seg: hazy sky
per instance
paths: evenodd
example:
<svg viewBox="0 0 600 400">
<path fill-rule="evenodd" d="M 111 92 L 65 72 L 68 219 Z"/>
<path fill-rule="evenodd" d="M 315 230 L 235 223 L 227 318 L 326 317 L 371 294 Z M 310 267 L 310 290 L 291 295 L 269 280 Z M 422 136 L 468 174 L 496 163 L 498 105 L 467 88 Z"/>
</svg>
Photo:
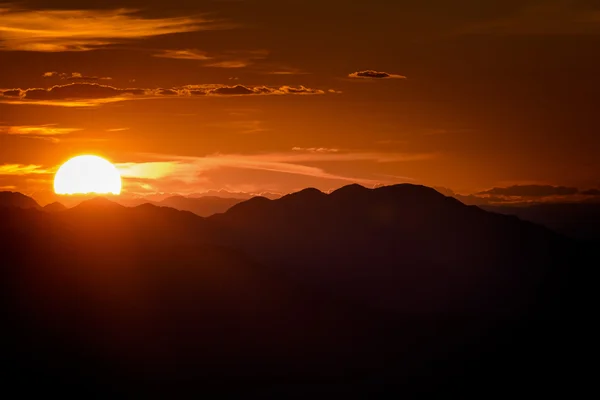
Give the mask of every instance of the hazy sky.
<svg viewBox="0 0 600 400">
<path fill-rule="evenodd" d="M 0 6 L 0 189 L 36 193 L 51 190 L 53 173 L 66 159 L 84 153 L 101 155 L 118 165 L 125 179 L 126 193 L 172 192 L 189 193 L 214 189 L 287 192 L 309 186 L 325 190 L 356 182 L 369 186 L 405 182 L 448 187 L 465 194 L 503 186 L 539 184 L 592 188 L 600 186 L 600 4 L 596 1 L 527 1 L 523 0 L 423 1 L 253 0 L 135 1 L 97 1 L 27 1 Z"/>
</svg>

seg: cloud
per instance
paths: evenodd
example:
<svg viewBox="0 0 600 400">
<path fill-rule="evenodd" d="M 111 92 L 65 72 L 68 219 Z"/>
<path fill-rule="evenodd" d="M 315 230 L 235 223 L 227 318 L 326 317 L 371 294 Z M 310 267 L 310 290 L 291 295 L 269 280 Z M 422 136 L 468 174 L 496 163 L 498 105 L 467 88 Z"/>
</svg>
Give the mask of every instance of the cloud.
<svg viewBox="0 0 600 400">
<path fill-rule="evenodd" d="M 600 189 L 590 189 L 582 191 L 581 190 L 581 194 L 591 196 L 600 196 Z"/>
<path fill-rule="evenodd" d="M 209 124 L 208 126 L 222 128 L 235 133 L 240 134 L 255 134 L 269 131 L 270 129 L 266 128 L 261 120 L 229 120 L 222 122 Z"/>
<path fill-rule="evenodd" d="M 160 88 L 162 89 L 158 89 L 154 92 L 159 96 L 174 96 L 179 95 L 179 92 L 177 90 L 171 89 L 166 89 Z"/>
<path fill-rule="evenodd" d="M 362 79 L 406 79 L 406 76 L 396 74 L 392 74 L 385 72 L 380 72 L 373 70 L 366 70 L 364 71 L 360 71 L 352 73 L 348 75 L 349 78 Z"/>
<path fill-rule="evenodd" d="M 212 57 L 208 57 L 206 52 L 200 50 L 194 49 L 184 49 L 180 50 L 164 50 L 159 53 L 153 55 L 154 57 L 165 58 L 177 59 L 188 60 L 199 60 L 204 61 L 213 59 Z"/>
<path fill-rule="evenodd" d="M 46 169 L 39 165 L 31 164 L 2 164 L 0 167 L 0 176 L 2 175 L 19 176 L 23 175 L 40 174 L 49 174 L 54 173 L 54 170 Z"/>
<path fill-rule="evenodd" d="M 152 154 L 145 154 L 139 155 L 151 160 L 147 162 L 116 164 L 123 177 L 129 179 L 166 180 L 176 180 L 190 184 L 200 180 L 207 180 L 203 175 L 210 171 L 222 168 L 233 168 L 265 171 L 305 176 L 316 178 L 349 182 L 355 182 L 367 185 L 380 184 L 382 180 L 342 175 L 328 172 L 319 167 L 304 165 L 304 163 L 325 162 L 347 162 L 356 161 L 387 162 L 405 162 L 429 159 L 434 156 L 429 154 L 372 153 L 366 152 L 348 152 L 344 153 L 311 151 L 255 154 L 214 154 L 201 157 L 188 157 L 172 155 Z"/>
<path fill-rule="evenodd" d="M 177 33 L 230 28 L 234 26 L 219 21 L 211 20 L 203 16 L 189 16 L 158 18 L 146 18 L 140 15 L 138 10 L 128 9 L 100 10 L 41 10 L 21 9 L 14 7 L 0 9 L 0 50 L 13 51 L 60 52 L 69 51 L 88 51 L 128 41 Z"/>
<path fill-rule="evenodd" d="M 53 71 L 51 72 L 45 72 L 42 76 L 45 78 L 58 78 L 62 80 L 65 80 L 79 82 L 95 82 L 103 80 L 112 80 L 112 78 L 110 77 L 86 76 L 78 72 L 64 73 L 60 73 Z"/>
<path fill-rule="evenodd" d="M 264 72 L 262 73 L 269 75 L 304 75 L 309 73 L 296 68 L 286 67 L 278 66 L 280 67 L 275 67 Z"/>
<path fill-rule="evenodd" d="M 57 136 L 65 135 L 71 133 L 82 130 L 79 128 L 61 128 L 56 126 L 56 124 L 48 124 L 44 125 L 34 125 L 12 126 L 4 126 L 0 125 L 0 134 L 15 135 L 29 138 L 47 140 L 54 142 L 58 142 L 59 140 Z"/>
<path fill-rule="evenodd" d="M 175 88 L 160 88 L 156 89 L 142 88 L 118 88 L 97 83 L 72 83 L 63 85 L 57 85 L 47 88 L 9 89 L 0 92 L 0 102 L 15 104 L 27 104 L 50 105 L 69 107 L 90 107 L 113 102 L 138 99 L 152 99 L 174 97 L 209 96 L 234 96 L 257 95 L 318 95 L 325 94 L 324 90 L 309 88 L 302 86 L 297 87 L 285 86 L 278 87 L 258 86 L 248 86 L 238 85 L 232 86 L 217 84 L 191 85 Z"/>
<path fill-rule="evenodd" d="M 268 57 L 270 51 L 264 50 L 231 50 L 220 53 L 210 54 L 204 51 L 196 49 L 187 49 L 173 50 L 167 49 L 153 55 L 155 57 L 177 59 L 187 60 L 204 61 L 203 65 L 207 67 L 224 68 L 244 68 L 253 64 L 257 61 Z"/>
<path fill-rule="evenodd" d="M 308 148 L 294 151 L 253 154 L 212 154 L 198 157 L 158 154 L 137 154 L 138 162 L 121 162 L 115 163 L 123 178 L 125 187 L 132 193 L 142 190 L 162 191 L 166 190 L 194 192 L 210 183 L 211 174 L 223 169 L 236 169 L 272 172 L 342 182 L 353 182 L 371 186 L 379 184 L 397 183 L 397 178 L 389 179 L 378 176 L 354 176 L 327 171 L 326 167 L 314 165 L 321 162 L 325 165 L 334 162 L 348 162 L 363 161 L 377 163 L 385 163 L 406 162 L 429 159 L 435 155 L 428 154 L 377 153 L 373 152 L 342 151 L 336 152 Z M 55 172 L 58 166 L 49 169 L 38 165 L 8 164 L 0 167 L 0 175 L 35 175 L 31 179 L 40 174 L 49 174 Z"/>
<path fill-rule="evenodd" d="M 184 179 L 189 179 L 190 175 L 194 175 L 193 165 L 175 162 L 147 162 L 143 163 L 123 163 L 115 164 L 123 178 L 127 178 L 148 179 L 153 180 L 168 177 Z"/>
<path fill-rule="evenodd" d="M 261 90 L 257 88 L 251 88 L 241 85 L 234 86 L 225 86 L 213 89 L 206 93 L 221 95 L 244 95 L 257 94 L 257 90 Z"/>
<path fill-rule="evenodd" d="M 336 153 L 340 151 L 339 149 L 335 148 L 325 148 L 321 147 L 317 148 L 313 147 L 310 148 L 294 147 L 291 149 L 294 151 L 306 152 L 315 153 Z"/>
<path fill-rule="evenodd" d="M 466 204 L 471 205 L 491 205 L 496 204 L 517 205 L 541 203 L 575 203 L 588 200 L 591 196 L 600 196 L 600 189 L 591 189 L 583 190 L 573 187 L 529 184 L 531 185 L 515 185 L 507 187 L 496 187 L 492 189 L 468 195 L 463 195 L 455 193 L 449 189 L 436 187 L 435 189 L 448 196 L 454 197 Z"/>
<path fill-rule="evenodd" d="M 94 106 L 105 103 L 125 100 L 134 96 L 140 96 L 146 94 L 146 89 L 131 88 L 121 89 L 106 85 L 94 83 L 72 83 L 63 85 L 56 85 L 49 88 L 37 88 L 19 89 L 19 96 L 13 95 L 15 89 L 11 89 L 11 96 L 6 96 L 5 92 L 1 93 L 0 101 L 7 103 L 22 104 L 55 105 L 69 107 L 79 107 Z M 3 96 L 8 99 L 2 99 Z"/>
<path fill-rule="evenodd" d="M 270 53 L 268 50 L 262 49 L 258 49 L 254 50 L 230 50 L 214 56 L 217 61 L 208 63 L 205 66 L 220 68 L 244 68 L 255 64 L 257 61 L 266 59 Z"/>
<path fill-rule="evenodd" d="M 228 60 L 226 61 L 220 61 L 212 63 L 211 63 L 205 65 L 209 67 L 224 68 L 244 68 L 252 64 L 245 60 Z"/>
<path fill-rule="evenodd" d="M 180 95 L 190 95 L 194 96 L 198 95 L 231 96 L 262 95 L 318 95 L 325 94 L 324 90 L 310 88 L 303 86 L 296 87 L 286 86 L 275 87 L 261 86 L 252 86 L 236 85 L 232 86 L 224 85 L 205 84 L 203 85 L 189 85 L 176 89 Z"/>
<path fill-rule="evenodd" d="M 544 185 L 515 185 L 508 187 L 496 187 L 489 190 L 476 193 L 476 195 L 508 196 L 529 197 L 565 196 L 578 194 L 580 189 L 571 187 Z"/>
<path fill-rule="evenodd" d="M 21 94 L 21 89 L 7 89 L 9 90 L 4 90 L 2 93 L 0 90 L 0 94 L 5 97 L 19 97 Z"/>
</svg>

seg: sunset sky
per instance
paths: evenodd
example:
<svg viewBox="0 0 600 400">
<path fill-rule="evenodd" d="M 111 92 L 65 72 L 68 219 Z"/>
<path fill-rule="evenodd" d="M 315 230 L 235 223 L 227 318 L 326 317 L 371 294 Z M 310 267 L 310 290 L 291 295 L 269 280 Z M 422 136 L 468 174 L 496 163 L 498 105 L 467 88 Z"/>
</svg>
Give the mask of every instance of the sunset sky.
<svg viewBox="0 0 600 400">
<path fill-rule="evenodd" d="M 139 1 L 113 0 L 90 2 L 53 0 L 0 3 L 0 190 L 19 191 L 45 199 L 57 167 L 77 154 L 99 154 L 117 165 L 124 179 L 124 193 L 141 195 L 158 192 L 189 194 L 215 189 L 258 193 L 264 191 L 285 193 L 310 186 L 326 191 L 355 181 L 368 187 L 405 182 L 446 187 L 464 195 L 517 185 L 562 186 L 587 190 L 600 188 L 600 4 L 596 1 L 510 0 L 432 1 L 251 0 Z"/>
</svg>

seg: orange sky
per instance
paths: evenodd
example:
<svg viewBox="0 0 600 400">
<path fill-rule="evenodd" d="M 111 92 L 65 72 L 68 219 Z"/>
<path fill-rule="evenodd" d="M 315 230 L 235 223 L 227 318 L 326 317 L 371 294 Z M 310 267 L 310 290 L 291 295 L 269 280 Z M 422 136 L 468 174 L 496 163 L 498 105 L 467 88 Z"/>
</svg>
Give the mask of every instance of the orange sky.
<svg viewBox="0 0 600 400">
<path fill-rule="evenodd" d="M 35 1 L 0 6 L 0 189 L 39 195 L 52 189 L 52 176 L 59 164 L 82 152 L 104 156 L 119 166 L 125 179 L 124 191 L 131 194 L 166 192 L 189 194 L 214 189 L 287 192 L 309 186 L 327 190 L 355 181 L 367 186 L 405 182 L 447 187 L 463 194 L 516 184 L 563 185 L 584 188 L 600 187 L 600 122 L 597 116 L 600 94 L 600 7 L 593 1 L 377 1 L 354 3 L 346 1 L 278 1 L 270 0 L 172 2 L 105 1 L 101 2 Z"/>
</svg>

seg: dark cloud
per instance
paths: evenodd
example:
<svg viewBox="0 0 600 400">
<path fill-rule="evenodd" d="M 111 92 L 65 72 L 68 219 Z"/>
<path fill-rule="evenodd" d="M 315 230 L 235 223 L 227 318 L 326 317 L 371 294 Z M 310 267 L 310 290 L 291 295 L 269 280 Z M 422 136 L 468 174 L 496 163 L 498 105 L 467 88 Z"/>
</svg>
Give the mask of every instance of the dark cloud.
<svg viewBox="0 0 600 400">
<path fill-rule="evenodd" d="M 258 89 L 253 89 L 240 85 L 234 86 L 226 86 L 213 89 L 208 93 L 212 94 L 221 95 L 243 95 L 256 94 Z"/>
<path fill-rule="evenodd" d="M 207 95 L 207 91 L 206 90 L 198 89 L 193 89 L 186 91 L 192 96 L 203 96 Z"/>
<path fill-rule="evenodd" d="M 45 78 L 56 78 L 69 81 L 76 82 L 96 82 L 106 80 L 112 80 L 111 77 L 87 76 L 80 73 L 79 72 L 63 73 L 53 71 L 51 72 L 45 72 L 42 76 Z"/>
<path fill-rule="evenodd" d="M 363 71 L 360 71 L 349 74 L 348 77 L 352 78 L 363 79 L 406 79 L 406 77 L 402 75 L 396 74 L 392 74 L 385 72 L 380 72 L 373 70 L 367 70 Z"/>
<path fill-rule="evenodd" d="M 284 94 L 321 94 L 325 93 L 321 90 L 318 90 L 309 88 L 302 86 L 296 88 L 288 86 L 284 86 L 279 88 L 279 91 Z"/>
<path fill-rule="evenodd" d="M 121 89 L 110 86 L 91 83 L 73 83 L 64 85 L 57 85 L 47 89 L 41 88 L 35 88 L 27 89 L 21 92 L 21 98 L 27 100 L 55 100 L 78 99 L 95 99 L 108 98 L 123 95 L 144 95 L 146 90 L 133 88 Z"/>
<path fill-rule="evenodd" d="M 19 89 L 11 89 L 7 90 L 6 89 L 3 93 L 2 91 L 2 96 L 11 97 L 19 97 L 21 94 L 21 90 Z"/>
<path fill-rule="evenodd" d="M 295 87 L 287 86 L 276 87 L 258 86 L 252 86 L 236 85 L 232 86 L 222 85 L 190 85 L 183 88 L 188 91 L 191 95 L 208 95 L 231 96 L 258 95 L 305 95 L 324 94 L 325 91 L 318 89 L 308 88 L 304 86 Z"/>
<path fill-rule="evenodd" d="M 163 96 L 176 97 L 205 96 L 203 95 L 218 96 L 272 95 L 304 95 L 325 94 L 324 90 L 308 88 L 303 86 L 296 87 L 286 86 L 277 87 L 236 85 L 232 86 L 215 84 L 211 85 L 192 85 L 176 88 L 160 88 L 156 89 L 140 88 L 118 88 L 97 83 L 84 82 L 57 85 L 47 88 L 10 89 L 0 93 L 1 97 L 7 97 L 12 99 L 7 101 L 14 102 L 16 98 L 20 104 L 51 104 L 69 106 L 89 106 L 113 101 L 129 100 L 137 98 L 158 98 Z"/>
<path fill-rule="evenodd" d="M 600 189 L 589 189 L 581 192 L 581 194 L 585 195 L 594 196 L 600 196 Z"/>
<path fill-rule="evenodd" d="M 579 188 L 570 187 L 545 185 L 515 185 L 513 186 L 500 188 L 496 187 L 489 190 L 477 193 L 477 195 L 513 196 L 524 197 L 536 197 L 559 196 L 574 195 L 579 193 Z"/>
<path fill-rule="evenodd" d="M 158 89 L 155 93 L 161 96 L 169 96 L 176 95 L 180 94 L 175 90 L 171 89 Z"/>
</svg>

